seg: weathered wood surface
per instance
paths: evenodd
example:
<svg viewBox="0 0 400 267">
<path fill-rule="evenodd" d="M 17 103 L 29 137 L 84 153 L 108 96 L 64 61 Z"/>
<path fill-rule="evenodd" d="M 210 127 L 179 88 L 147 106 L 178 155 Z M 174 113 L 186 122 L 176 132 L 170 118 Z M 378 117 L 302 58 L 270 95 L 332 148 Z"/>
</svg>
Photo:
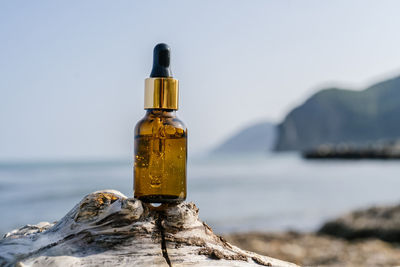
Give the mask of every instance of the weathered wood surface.
<svg viewBox="0 0 400 267">
<path fill-rule="evenodd" d="M 40 223 L 36 225 L 28 225 L 6 234 L 4 238 L 0 240 L 0 266 L 129 266 L 288 266 L 297 266 L 290 263 L 242 250 L 228 243 L 222 238 L 214 234 L 211 228 L 198 219 L 198 208 L 192 203 L 182 203 L 178 205 L 169 205 L 155 208 L 136 199 L 126 197 L 119 192 L 111 190 L 94 192 L 88 195 L 57 223 Z"/>
</svg>

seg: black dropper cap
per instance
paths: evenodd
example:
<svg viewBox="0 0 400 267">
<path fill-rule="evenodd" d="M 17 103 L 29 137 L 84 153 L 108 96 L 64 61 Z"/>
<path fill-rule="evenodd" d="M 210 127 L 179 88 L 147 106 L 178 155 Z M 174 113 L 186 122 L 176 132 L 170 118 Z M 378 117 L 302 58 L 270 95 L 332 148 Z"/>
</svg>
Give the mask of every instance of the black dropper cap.
<svg viewBox="0 0 400 267">
<path fill-rule="evenodd" d="M 170 67 L 170 48 L 167 44 L 163 43 L 160 43 L 155 46 L 153 53 L 153 65 L 150 77 L 172 77 L 172 73 L 169 67 Z"/>
</svg>

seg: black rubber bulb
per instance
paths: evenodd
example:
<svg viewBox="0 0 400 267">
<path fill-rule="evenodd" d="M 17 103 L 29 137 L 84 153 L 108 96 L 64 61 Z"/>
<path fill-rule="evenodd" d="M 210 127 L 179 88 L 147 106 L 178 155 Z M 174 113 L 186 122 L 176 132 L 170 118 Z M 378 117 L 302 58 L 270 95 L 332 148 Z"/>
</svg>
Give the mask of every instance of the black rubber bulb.
<svg viewBox="0 0 400 267">
<path fill-rule="evenodd" d="M 170 48 L 167 44 L 161 43 L 155 46 L 153 53 L 153 65 L 150 77 L 172 77 L 172 73 L 170 69 Z"/>
</svg>

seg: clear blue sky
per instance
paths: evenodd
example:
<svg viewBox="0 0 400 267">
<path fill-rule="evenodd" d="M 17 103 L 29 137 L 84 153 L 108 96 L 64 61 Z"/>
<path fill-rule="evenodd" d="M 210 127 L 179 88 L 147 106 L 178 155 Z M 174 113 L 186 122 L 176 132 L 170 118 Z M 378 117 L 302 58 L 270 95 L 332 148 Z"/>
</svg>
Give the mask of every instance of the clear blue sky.
<svg viewBox="0 0 400 267">
<path fill-rule="evenodd" d="M 103 1 L 97 0 L 75 1 L 10 1 L 0 1 L 0 160 L 17 160 L 114 158 L 130 158 L 133 152 L 133 126 L 143 115 L 143 84 L 151 69 L 153 46 L 159 42 L 167 42 L 172 48 L 172 69 L 181 86 L 181 102 L 178 114 L 189 127 L 190 153 L 202 152 L 214 146 L 239 129 L 254 122 L 263 121 L 279 122 L 289 110 L 322 86 L 337 85 L 358 89 L 381 79 L 400 74 L 400 1 L 290 1 L 286 0 L 268 1 Z"/>
</svg>

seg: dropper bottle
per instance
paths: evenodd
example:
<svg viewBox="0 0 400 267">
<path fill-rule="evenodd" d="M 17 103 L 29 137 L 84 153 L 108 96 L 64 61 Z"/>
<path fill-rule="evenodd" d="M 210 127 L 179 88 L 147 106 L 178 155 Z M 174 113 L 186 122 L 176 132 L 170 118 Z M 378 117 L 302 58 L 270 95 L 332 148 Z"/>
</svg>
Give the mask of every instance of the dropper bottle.
<svg viewBox="0 0 400 267">
<path fill-rule="evenodd" d="M 173 78 L 170 68 L 170 49 L 168 45 L 161 43 L 155 46 L 153 54 L 153 67 L 149 78 L 145 79 L 144 108 L 146 111 L 144 118 L 139 121 L 135 128 L 135 136 L 134 187 L 134 196 L 142 201 L 152 203 L 177 203 L 186 199 L 187 130 L 184 124 L 176 116 L 176 110 L 178 110 L 178 80 Z"/>
</svg>

